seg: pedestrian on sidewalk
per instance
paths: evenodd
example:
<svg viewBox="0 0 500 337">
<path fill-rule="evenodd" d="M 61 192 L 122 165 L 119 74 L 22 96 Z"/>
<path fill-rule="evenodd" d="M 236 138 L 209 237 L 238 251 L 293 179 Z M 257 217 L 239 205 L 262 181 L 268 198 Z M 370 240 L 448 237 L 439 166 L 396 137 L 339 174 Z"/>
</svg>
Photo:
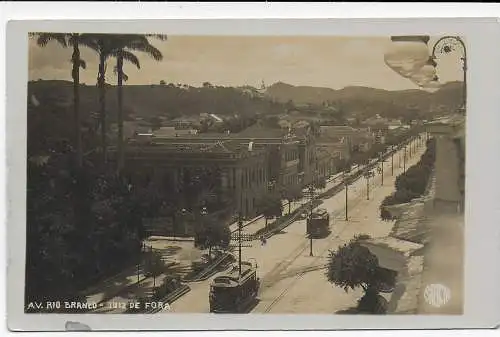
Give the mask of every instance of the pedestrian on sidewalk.
<svg viewBox="0 0 500 337">
<path fill-rule="evenodd" d="M 262 235 L 260 237 L 261 245 L 263 246 L 265 245 L 267 241 L 265 237 Z"/>
</svg>

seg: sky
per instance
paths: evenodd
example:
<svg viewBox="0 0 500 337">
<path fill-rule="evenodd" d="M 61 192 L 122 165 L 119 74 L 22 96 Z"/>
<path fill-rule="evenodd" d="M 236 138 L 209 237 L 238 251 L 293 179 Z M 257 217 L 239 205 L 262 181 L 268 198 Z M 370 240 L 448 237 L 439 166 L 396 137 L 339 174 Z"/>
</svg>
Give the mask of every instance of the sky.
<svg viewBox="0 0 500 337">
<path fill-rule="evenodd" d="M 138 52 L 141 67 L 140 71 L 130 64 L 125 64 L 124 69 L 129 78 L 127 84 L 158 84 L 162 79 L 167 83 L 177 83 L 199 86 L 204 82 L 209 82 L 215 85 L 232 86 L 249 85 L 259 87 L 262 81 L 268 86 L 279 81 L 294 85 L 304 85 L 339 89 L 350 86 L 361 86 L 392 90 L 417 89 L 416 85 L 389 68 L 384 62 L 384 55 L 394 44 L 389 37 L 354 37 L 302 36 L 298 37 L 272 36 L 176 36 L 169 36 L 167 41 L 150 40 L 164 55 L 163 61 L 157 62 Z M 45 48 L 38 47 L 34 40 L 29 40 L 29 80 L 58 79 L 71 80 L 71 49 L 64 49 L 54 42 L 49 43 Z M 437 73 L 443 83 L 460 80 L 463 76 L 459 55 L 450 54 L 439 59 Z M 98 64 L 97 53 L 82 47 L 81 55 L 87 64 L 87 69 L 80 72 L 81 82 L 91 86 L 96 83 Z M 110 60 L 107 69 L 107 83 L 116 84 L 116 77 L 113 73 L 114 60 Z M 437 39 L 431 39 L 429 46 Z"/>
</svg>

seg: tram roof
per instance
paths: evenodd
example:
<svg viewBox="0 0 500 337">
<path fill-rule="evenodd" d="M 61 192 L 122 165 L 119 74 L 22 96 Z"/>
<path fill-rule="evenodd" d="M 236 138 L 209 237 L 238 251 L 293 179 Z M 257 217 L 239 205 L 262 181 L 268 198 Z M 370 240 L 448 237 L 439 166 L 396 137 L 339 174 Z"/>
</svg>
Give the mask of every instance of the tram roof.
<svg viewBox="0 0 500 337">
<path fill-rule="evenodd" d="M 329 214 L 328 213 L 328 211 L 327 210 L 323 208 L 320 208 L 316 210 L 313 213 L 313 215 L 321 215 L 321 216 Z"/>
<path fill-rule="evenodd" d="M 239 273 L 239 269 L 237 265 L 230 270 L 218 276 L 213 279 L 212 284 L 219 287 L 234 287 L 236 286 L 248 278 L 248 276 L 252 275 L 252 271 L 256 272 L 254 268 L 251 264 L 242 263 L 241 268 L 241 279 Z"/>
</svg>

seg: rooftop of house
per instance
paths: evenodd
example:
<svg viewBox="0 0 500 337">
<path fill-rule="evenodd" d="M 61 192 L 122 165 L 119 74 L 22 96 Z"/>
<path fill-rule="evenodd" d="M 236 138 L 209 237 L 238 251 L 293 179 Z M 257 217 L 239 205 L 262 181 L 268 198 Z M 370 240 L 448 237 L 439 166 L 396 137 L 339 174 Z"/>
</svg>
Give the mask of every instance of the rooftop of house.
<svg viewBox="0 0 500 337">
<path fill-rule="evenodd" d="M 255 148 L 249 143 L 244 144 L 236 141 L 229 140 L 221 141 L 198 141 L 188 142 L 184 140 L 182 141 L 164 141 L 159 140 L 147 145 L 128 146 L 126 151 L 133 152 L 159 152 L 182 153 L 208 153 L 231 154 L 245 154 L 249 155 L 262 153 L 262 149 Z"/>
</svg>

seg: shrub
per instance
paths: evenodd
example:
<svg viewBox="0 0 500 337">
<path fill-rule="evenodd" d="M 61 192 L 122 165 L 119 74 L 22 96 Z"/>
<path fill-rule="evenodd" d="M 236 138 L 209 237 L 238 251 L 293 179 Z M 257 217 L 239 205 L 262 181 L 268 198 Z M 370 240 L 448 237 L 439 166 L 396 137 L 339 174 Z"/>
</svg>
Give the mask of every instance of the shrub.
<svg viewBox="0 0 500 337">
<path fill-rule="evenodd" d="M 384 220 L 390 220 L 392 219 L 390 214 L 384 206 L 396 205 L 397 204 L 407 203 L 414 199 L 423 195 L 427 186 L 430 176 L 431 176 L 435 160 L 435 140 L 433 138 L 427 142 L 427 148 L 425 152 L 421 157 L 418 163 L 411 167 L 404 173 L 397 177 L 395 183 L 396 190 L 393 194 L 388 196 L 382 201 L 380 209 L 380 217 Z"/>
</svg>

